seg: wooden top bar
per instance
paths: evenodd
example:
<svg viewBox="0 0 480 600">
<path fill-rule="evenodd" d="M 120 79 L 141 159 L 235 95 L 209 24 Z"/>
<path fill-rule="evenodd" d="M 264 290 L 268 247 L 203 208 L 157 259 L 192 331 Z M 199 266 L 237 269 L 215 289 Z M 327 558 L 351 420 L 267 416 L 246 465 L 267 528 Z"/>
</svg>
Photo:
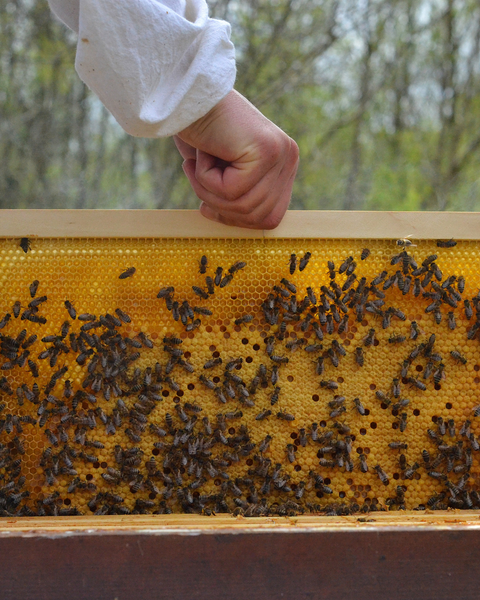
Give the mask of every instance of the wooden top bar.
<svg viewBox="0 0 480 600">
<path fill-rule="evenodd" d="M 254 238 L 258 239 L 283 238 L 353 238 L 392 239 L 410 236 L 415 239 L 440 239 L 473 240 L 480 239 L 480 213 L 426 212 L 316 211 L 289 211 L 278 228 L 270 231 L 254 230 L 231 227 L 207 220 L 196 210 L 39 210 L 10 209 L 0 211 L 0 237 L 111 237 L 214 238 Z"/>
</svg>

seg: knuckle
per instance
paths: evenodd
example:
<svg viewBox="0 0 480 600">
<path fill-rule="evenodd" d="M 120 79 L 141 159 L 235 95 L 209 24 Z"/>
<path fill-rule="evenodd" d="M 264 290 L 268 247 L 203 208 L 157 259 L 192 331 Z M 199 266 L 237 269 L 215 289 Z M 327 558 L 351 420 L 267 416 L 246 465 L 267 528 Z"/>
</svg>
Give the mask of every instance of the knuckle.
<svg viewBox="0 0 480 600">
<path fill-rule="evenodd" d="M 263 229 L 270 230 L 276 229 L 280 224 L 283 218 L 283 214 L 270 214 L 269 216 L 264 219 L 262 223 L 263 227 Z"/>
</svg>

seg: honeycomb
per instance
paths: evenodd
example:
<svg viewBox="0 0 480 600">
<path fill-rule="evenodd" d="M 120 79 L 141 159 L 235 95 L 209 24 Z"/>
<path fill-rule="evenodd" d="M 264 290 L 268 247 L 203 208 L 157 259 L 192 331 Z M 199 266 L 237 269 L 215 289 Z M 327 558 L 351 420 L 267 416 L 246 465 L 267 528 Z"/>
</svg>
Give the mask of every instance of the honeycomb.
<svg viewBox="0 0 480 600">
<path fill-rule="evenodd" d="M 480 263 L 477 241 L 438 244 L 434 241 L 281 239 L 43 239 L 0 239 L 0 370 L 0 514 L 6 516 L 155 513 L 180 512 L 210 514 L 226 512 L 248 516 L 310 512 L 345 514 L 357 511 L 480 507 L 479 472 L 480 358 L 478 354 Z"/>
</svg>

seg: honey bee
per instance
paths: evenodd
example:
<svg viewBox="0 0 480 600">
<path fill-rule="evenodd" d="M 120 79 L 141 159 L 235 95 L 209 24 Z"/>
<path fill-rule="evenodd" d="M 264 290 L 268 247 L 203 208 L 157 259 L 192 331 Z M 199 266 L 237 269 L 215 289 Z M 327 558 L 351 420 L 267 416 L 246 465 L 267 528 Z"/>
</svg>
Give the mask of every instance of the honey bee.
<svg viewBox="0 0 480 600">
<path fill-rule="evenodd" d="M 389 479 L 387 475 L 383 469 L 377 464 L 374 468 L 377 473 L 380 480 L 384 485 L 388 485 L 389 483 Z"/>
<path fill-rule="evenodd" d="M 332 380 L 323 380 L 319 383 L 321 387 L 326 389 L 333 390 L 338 389 L 338 383 Z"/>
<path fill-rule="evenodd" d="M 398 334 L 391 334 L 388 340 L 390 342 L 388 343 L 396 344 L 403 343 L 406 339 L 406 337 L 402 335 Z"/>
<path fill-rule="evenodd" d="M 279 411 L 276 416 L 277 416 L 278 419 L 281 419 L 287 421 L 291 421 L 295 420 L 295 416 L 284 411 Z"/>
<path fill-rule="evenodd" d="M 27 253 L 30 249 L 31 251 L 31 243 L 29 238 L 25 237 L 23 238 L 21 238 L 19 245 L 24 252 L 25 253 Z"/>
<path fill-rule="evenodd" d="M 413 242 L 410 238 L 414 235 L 410 234 L 403 238 L 399 239 L 396 241 L 396 245 L 402 247 L 406 248 L 407 247 L 416 247 L 416 244 L 413 244 Z"/>
<path fill-rule="evenodd" d="M 336 418 L 347 411 L 345 406 L 342 406 L 338 408 L 331 411 L 329 416 L 333 419 Z"/>
<path fill-rule="evenodd" d="M 328 260 L 327 265 L 329 272 L 329 276 L 331 280 L 335 279 L 336 274 L 335 270 L 335 266 L 333 262 Z"/>
<path fill-rule="evenodd" d="M 382 391 L 381 390 L 377 390 L 375 394 L 376 396 L 380 401 L 388 406 L 391 404 L 391 401 L 387 395 Z"/>
<path fill-rule="evenodd" d="M 274 406 L 278 401 L 281 388 L 277 386 L 274 390 L 270 398 L 271 405 Z"/>
<path fill-rule="evenodd" d="M 371 328 L 368 333 L 368 334 L 363 340 L 363 345 L 366 347 L 373 345 L 376 340 L 375 333 L 375 329 Z"/>
<path fill-rule="evenodd" d="M 199 265 L 199 273 L 201 274 L 205 274 L 206 272 L 208 260 L 206 256 L 204 255 L 203 255 L 200 260 Z"/>
<path fill-rule="evenodd" d="M 454 238 L 451 239 L 446 241 L 442 240 L 437 240 L 437 247 L 442 248 L 451 248 L 456 246 L 457 244 L 458 243 L 452 239 Z"/>
<path fill-rule="evenodd" d="M 245 267 L 247 263 L 242 261 L 239 261 L 235 263 L 228 269 L 228 272 L 232 275 L 236 273 Z"/>
<path fill-rule="evenodd" d="M 274 362 L 278 364 L 287 364 L 289 361 L 288 357 L 276 355 L 270 355 L 269 358 Z"/>
<path fill-rule="evenodd" d="M 132 277 L 135 273 L 136 272 L 136 268 L 134 267 L 130 267 L 124 271 L 119 275 L 119 279 L 124 279 Z"/>
<path fill-rule="evenodd" d="M 371 253 L 370 249 L 366 248 L 364 248 L 361 253 L 361 255 L 360 257 L 362 261 L 366 260 L 370 255 Z"/>
<path fill-rule="evenodd" d="M 253 319 L 254 318 L 253 315 L 245 315 L 241 317 L 236 319 L 235 321 L 235 325 L 239 326 L 240 325 L 250 323 Z"/>
<path fill-rule="evenodd" d="M 467 364 L 468 361 L 467 361 L 466 357 L 456 350 L 454 350 L 450 352 L 451 357 L 458 363 L 460 363 L 464 365 Z"/>
<path fill-rule="evenodd" d="M 311 252 L 306 252 L 302 258 L 300 260 L 299 266 L 299 270 L 300 272 L 304 270 L 306 267 L 311 257 Z"/>
<path fill-rule="evenodd" d="M 366 414 L 365 409 L 360 399 L 358 398 L 353 399 L 354 405 L 360 415 L 364 416 Z"/>
<path fill-rule="evenodd" d="M 349 266 L 353 261 L 354 260 L 352 256 L 348 256 L 350 257 L 347 257 L 340 267 L 338 271 L 339 274 L 342 274 L 346 272 Z"/>
<path fill-rule="evenodd" d="M 357 364 L 361 367 L 365 366 L 364 365 L 364 353 L 362 348 L 360 347 L 356 347 L 355 350 L 355 360 Z"/>
<path fill-rule="evenodd" d="M 366 473 L 368 472 L 368 468 L 366 455 L 362 453 L 362 454 L 359 455 L 360 467 L 360 469 L 362 473 Z"/>
<path fill-rule="evenodd" d="M 400 416 L 399 428 L 400 432 L 404 432 L 406 430 L 407 424 L 407 414 L 406 412 L 402 412 Z"/>
</svg>

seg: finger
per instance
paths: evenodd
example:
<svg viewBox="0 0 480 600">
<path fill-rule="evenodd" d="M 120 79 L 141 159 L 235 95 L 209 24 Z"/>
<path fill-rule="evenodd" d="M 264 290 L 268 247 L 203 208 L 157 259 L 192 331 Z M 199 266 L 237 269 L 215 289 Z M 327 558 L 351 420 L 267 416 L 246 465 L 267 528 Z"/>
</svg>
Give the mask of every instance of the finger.
<svg viewBox="0 0 480 600">
<path fill-rule="evenodd" d="M 295 155 L 287 166 L 280 170 L 276 169 L 267 174 L 255 187 L 242 197 L 234 201 L 227 200 L 212 193 L 204 188 L 194 177 L 191 171 L 189 177 L 192 187 L 199 198 L 205 202 L 214 211 L 231 220 L 235 219 L 244 223 L 252 222 L 252 215 L 257 219 L 261 220 L 271 213 L 277 201 L 286 188 L 290 194 L 293 183 L 292 176 L 296 171 L 297 163 Z"/>
<path fill-rule="evenodd" d="M 271 171 L 266 176 L 244 195 L 234 200 L 225 198 L 225 196 L 220 196 L 205 188 L 196 178 L 192 168 L 193 165 L 189 164 L 186 173 L 194 191 L 198 197 L 209 205 L 213 210 L 222 214 L 227 212 L 239 215 L 244 215 L 252 213 L 258 205 L 262 204 L 268 196 L 272 194 L 282 181 L 281 172 L 279 168 Z"/>
<path fill-rule="evenodd" d="M 202 213 L 209 218 L 226 224 L 254 228 L 262 228 L 271 229 L 276 227 L 280 222 L 287 208 L 290 201 L 293 184 L 296 172 L 297 164 L 295 164 L 293 169 L 284 169 L 280 175 L 275 186 L 269 189 L 269 193 L 265 196 L 259 199 L 258 205 L 253 208 L 249 213 L 243 214 L 230 210 L 231 203 L 222 201 L 221 199 L 203 196 L 206 207 L 202 209 Z"/>
<path fill-rule="evenodd" d="M 182 140 L 177 136 L 173 136 L 175 144 L 179 152 L 184 159 L 196 159 L 196 149 L 187 143 Z"/>
<path fill-rule="evenodd" d="M 218 168 L 219 164 L 212 156 L 204 152 L 197 152 L 196 178 L 204 188 L 216 195 L 231 200 L 237 199 L 245 194 L 257 184 L 271 169 L 282 165 L 281 157 L 283 153 L 271 153 L 269 157 L 261 157 L 260 152 L 254 149 L 249 151 L 245 158 L 241 157 L 232 163 L 224 163 L 225 168 Z"/>
</svg>

